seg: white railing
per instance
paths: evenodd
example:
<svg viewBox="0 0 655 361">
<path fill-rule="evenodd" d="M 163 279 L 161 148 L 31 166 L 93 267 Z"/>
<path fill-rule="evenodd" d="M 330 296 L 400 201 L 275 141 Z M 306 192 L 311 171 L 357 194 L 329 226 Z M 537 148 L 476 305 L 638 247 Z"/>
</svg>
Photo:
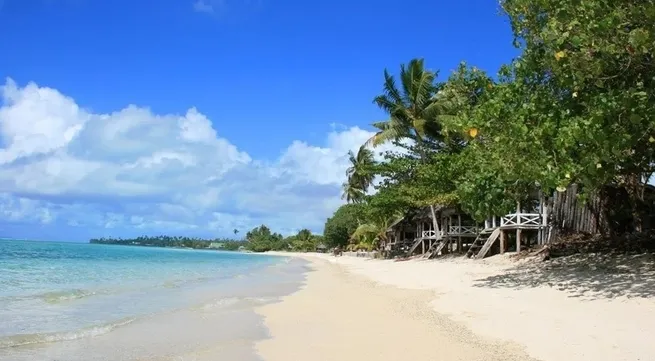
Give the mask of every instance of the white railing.
<svg viewBox="0 0 655 361">
<path fill-rule="evenodd" d="M 434 239 L 441 238 L 436 236 L 442 236 L 443 234 L 443 232 L 442 231 L 438 232 L 438 233 L 433 230 L 428 230 L 426 231 L 422 231 L 421 236 L 421 238 L 428 239 Z"/>
<path fill-rule="evenodd" d="M 474 226 L 450 226 L 447 233 L 456 235 L 458 234 L 467 235 L 477 235 L 478 231 L 478 227 Z"/>
<path fill-rule="evenodd" d="M 501 227 L 519 227 L 523 226 L 528 227 L 538 227 L 542 226 L 542 219 L 541 214 L 535 213 L 516 213 L 510 214 L 501 217 Z"/>
<path fill-rule="evenodd" d="M 498 223 L 497 216 L 496 218 L 495 216 L 485 220 L 484 225 L 484 230 L 494 229 L 499 226 L 498 225 L 497 221 Z"/>
</svg>

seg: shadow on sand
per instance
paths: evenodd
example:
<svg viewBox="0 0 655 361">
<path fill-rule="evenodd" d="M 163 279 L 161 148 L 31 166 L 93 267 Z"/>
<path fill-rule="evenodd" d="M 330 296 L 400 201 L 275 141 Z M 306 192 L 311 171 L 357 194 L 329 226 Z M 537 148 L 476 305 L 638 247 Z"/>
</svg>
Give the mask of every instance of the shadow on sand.
<svg viewBox="0 0 655 361">
<path fill-rule="evenodd" d="M 581 254 L 558 258 L 544 262 L 537 262 L 526 264 L 512 268 L 507 273 L 476 280 L 475 287 L 500 288 L 512 288 L 519 289 L 549 286 L 568 293 L 572 297 L 576 297 L 584 299 L 604 299 L 624 296 L 632 298 L 645 298 L 655 296 L 655 254 L 648 253 L 636 255 L 614 254 Z"/>
</svg>

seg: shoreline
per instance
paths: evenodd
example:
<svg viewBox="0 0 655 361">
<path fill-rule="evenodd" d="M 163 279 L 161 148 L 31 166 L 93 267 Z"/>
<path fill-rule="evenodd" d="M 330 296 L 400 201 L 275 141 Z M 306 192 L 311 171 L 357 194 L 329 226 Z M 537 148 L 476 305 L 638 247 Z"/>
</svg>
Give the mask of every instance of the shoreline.
<svg viewBox="0 0 655 361">
<path fill-rule="evenodd" d="M 102 318 L 98 315 L 97 321 L 86 324 L 75 325 L 65 324 L 52 331 L 45 329 L 42 324 L 36 325 L 44 329 L 37 332 L 7 333 L 0 335 L 0 359 L 16 361 L 46 360 L 87 361 L 135 360 L 144 361 L 169 361 L 180 360 L 211 361 L 219 359 L 251 361 L 261 361 L 254 351 L 254 343 L 269 336 L 261 317 L 253 310 L 262 305 L 278 302 L 280 298 L 296 291 L 302 286 L 307 262 L 296 258 L 271 257 L 268 261 L 251 259 L 249 263 L 233 268 L 213 263 L 216 267 L 212 273 L 215 277 L 197 282 L 189 279 L 169 287 L 167 283 L 156 282 L 154 286 L 143 291 L 93 294 L 79 299 L 65 299 L 52 305 L 58 313 L 76 312 L 80 315 L 83 306 L 90 310 L 106 311 L 106 315 L 115 316 L 114 312 L 129 302 L 147 302 L 151 308 L 134 310 L 126 319 Z M 163 299 L 169 303 L 160 303 Z"/>
<path fill-rule="evenodd" d="M 283 298 L 281 302 L 257 308 L 256 312 L 263 316 L 271 338 L 257 343 L 256 349 L 264 360 L 306 359 L 325 360 L 398 359 L 402 357 L 417 360 L 496 360 L 524 360 L 629 361 L 650 359 L 655 352 L 649 337 L 655 330 L 655 289 L 652 292 L 655 257 L 648 255 L 607 258 L 592 255 L 588 258 L 534 263 L 530 260 L 512 261 L 508 255 L 479 260 L 457 258 L 426 261 L 415 260 L 400 262 L 323 254 L 269 252 L 268 255 L 302 258 L 312 263 L 305 284 L 299 291 Z M 358 329 L 349 338 L 344 335 L 344 328 Z M 307 333 L 310 328 L 321 337 Z"/>
</svg>

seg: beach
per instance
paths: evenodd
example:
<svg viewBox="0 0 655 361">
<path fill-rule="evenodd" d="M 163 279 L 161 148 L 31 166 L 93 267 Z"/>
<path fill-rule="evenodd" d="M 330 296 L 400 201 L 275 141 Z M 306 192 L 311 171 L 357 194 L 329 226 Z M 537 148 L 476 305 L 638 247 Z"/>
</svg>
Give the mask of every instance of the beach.
<svg viewBox="0 0 655 361">
<path fill-rule="evenodd" d="M 591 259 L 571 259 L 542 262 L 534 260 L 512 261 L 509 254 L 478 260 L 459 258 L 397 262 L 345 256 L 339 257 L 323 254 L 292 254 L 312 263 L 302 290 L 282 298 L 282 302 L 262 306 L 255 311 L 263 317 L 270 337 L 257 343 L 256 349 L 262 359 L 269 361 L 286 360 L 469 360 L 620 361 L 651 360 L 655 349 L 649 337 L 655 332 L 655 302 L 652 295 L 653 255 L 614 257 L 595 256 Z"/>
<path fill-rule="evenodd" d="M 591 255 L 564 257 L 544 262 L 529 257 L 516 260 L 513 253 L 476 260 L 456 256 L 429 260 L 392 261 L 350 256 L 336 257 L 327 254 L 274 252 L 253 254 L 95 245 L 15 242 L 3 244 L 0 303 L 0 359 L 12 361 L 215 361 L 363 360 L 560 361 L 652 361 L 655 350 L 649 336 L 655 333 L 655 257 L 651 255 Z"/>
</svg>

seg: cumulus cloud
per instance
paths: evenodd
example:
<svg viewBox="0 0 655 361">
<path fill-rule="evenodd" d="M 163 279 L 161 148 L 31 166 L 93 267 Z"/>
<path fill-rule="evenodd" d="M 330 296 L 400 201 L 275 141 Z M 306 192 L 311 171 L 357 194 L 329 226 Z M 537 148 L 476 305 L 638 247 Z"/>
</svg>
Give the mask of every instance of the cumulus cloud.
<svg viewBox="0 0 655 361">
<path fill-rule="evenodd" d="M 234 229 L 245 230 L 263 223 L 285 232 L 293 232 L 305 226 L 320 232 L 325 219 L 340 203 L 340 188 L 348 163 L 347 152 L 356 150 L 373 133 L 356 127 L 330 131 L 323 145 L 312 145 L 299 140 L 292 143 L 275 162 L 265 162 L 252 158 L 218 133 L 210 120 L 197 109 L 191 108 L 182 114 L 155 114 L 147 108 L 130 105 L 113 113 L 99 114 L 87 110 L 57 90 L 32 83 L 21 86 L 10 79 L 1 87 L 0 130 L 0 217 L 7 222 L 57 223 L 69 226 L 142 233 L 177 231 L 192 231 L 201 234 L 227 235 Z"/>
</svg>

